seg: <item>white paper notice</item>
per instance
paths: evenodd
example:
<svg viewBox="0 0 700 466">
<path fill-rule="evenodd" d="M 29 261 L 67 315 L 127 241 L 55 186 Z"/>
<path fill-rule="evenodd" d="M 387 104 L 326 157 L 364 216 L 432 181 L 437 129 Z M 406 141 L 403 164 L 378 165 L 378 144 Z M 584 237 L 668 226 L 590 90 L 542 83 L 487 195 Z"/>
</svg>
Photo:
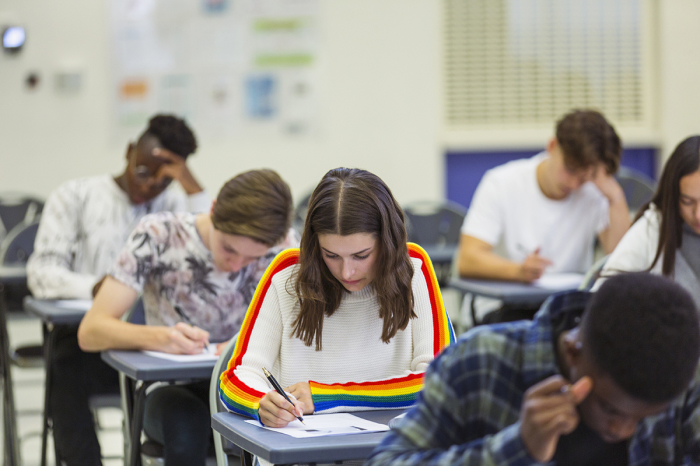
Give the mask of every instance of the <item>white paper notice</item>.
<svg viewBox="0 0 700 466">
<path fill-rule="evenodd" d="M 63 300 L 55 301 L 54 305 L 62 308 L 74 310 L 83 310 L 87 312 L 92 306 L 92 300 L 72 299 L 68 300 Z"/>
<path fill-rule="evenodd" d="M 285 427 L 281 428 L 274 428 L 263 426 L 256 420 L 247 420 L 246 422 L 259 426 L 263 428 L 288 435 L 297 438 L 306 438 L 322 436 L 355 434 L 386 431 L 390 430 L 388 426 L 363 419 L 347 413 L 335 413 L 333 414 L 306 415 L 303 417 L 305 425 L 297 420 L 290 423 Z"/>
<path fill-rule="evenodd" d="M 539 279 L 533 282 L 533 285 L 542 288 L 557 290 L 565 290 L 574 289 L 578 287 L 582 281 L 584 275 L 576 273 L 559 273 L 557 274 L 545 274 Z"/>
<path fill-rule="evenodd" d="M 188 362 L 205 361 L 210 360 L 214 361 L 218 359 L 218 355 L 215 354 L 217 344 L 211 344 L 206 348 L 205 348 L 201 354 L 189 355 L 173 354 L 155 351 L 148 351 L 144 350 L 143 353 L 153 356 L 174 361 L 183 362 Z"/>
</svg>

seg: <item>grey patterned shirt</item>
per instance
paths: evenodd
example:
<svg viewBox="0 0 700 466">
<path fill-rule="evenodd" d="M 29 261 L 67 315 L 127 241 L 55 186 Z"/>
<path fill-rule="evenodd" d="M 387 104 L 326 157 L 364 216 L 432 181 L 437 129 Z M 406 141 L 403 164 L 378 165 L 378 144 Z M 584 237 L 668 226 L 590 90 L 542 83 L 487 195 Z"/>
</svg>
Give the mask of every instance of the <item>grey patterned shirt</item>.
<svg viewBox="0 0 700 466">
<path fill-rule="evenodd" d="M 216 269 L 211 252 L 206 248 L 195 225 L 195 214 L 162 212 L 144 217 L 132 233 L 118 257 L 110 275 L 137 291 L 142 292 L 147 324 L 171 326 L 178 322 L 190 323 L 208 331 L 212 341 L 223 341 L 232 337 L 239 329 L 259 281 L 267 267 L 278 252 L 285 248 L 298 246 L 297 236 L 292 229 L 284 243 L 269 250 L 267 254 L 236 272 L 221 272 Z"/>
<path fill-rule="evenodd" d="M 34 296 L 42 299 L 71 298 L 91 299 L 93 285 L 109 271 L 130 233 L 144 215 L 164 211 L 186 211 L 199 212 L 208 210 L 212 201 L 206 191 L 188 197 L 176 183 L 150 201 L 135 206 L 110 174 L 68 181 L 60 186 L 49 196 L 42 214 L 40 226 L 36 237 L 34 251 L 27 264 L 28 284 Z"/>
</svg>

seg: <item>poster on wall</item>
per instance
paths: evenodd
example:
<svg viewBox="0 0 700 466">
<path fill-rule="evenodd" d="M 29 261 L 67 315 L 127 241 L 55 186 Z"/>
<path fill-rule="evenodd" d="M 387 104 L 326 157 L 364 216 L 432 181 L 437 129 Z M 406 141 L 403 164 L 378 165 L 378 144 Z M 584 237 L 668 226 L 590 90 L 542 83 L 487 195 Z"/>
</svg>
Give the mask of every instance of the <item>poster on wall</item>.
<svg viewBox="0 0 700 466">
<path fill-rule="evenodd" d="M 115 136 L 120 139 L 131 137 L 144 126 L 151 115 L 159 112 L 177 114 L 191 122 L 199 134 L 241 138 L 268 138 L 315 135 L 319 129 L 318 103 L 319 37 L 319 0 L 110 0 L 109 11 Z"/>
</svg>

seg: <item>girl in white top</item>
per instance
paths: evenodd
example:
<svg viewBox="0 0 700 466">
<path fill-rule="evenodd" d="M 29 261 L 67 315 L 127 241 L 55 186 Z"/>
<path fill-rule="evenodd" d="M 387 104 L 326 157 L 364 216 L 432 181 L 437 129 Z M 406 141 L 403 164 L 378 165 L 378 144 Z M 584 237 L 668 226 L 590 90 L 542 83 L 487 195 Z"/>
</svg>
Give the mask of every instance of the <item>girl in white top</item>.
<svg viewBox="0 0 700 466">
<path fill-rule="evenodd" d="M 423 373 L 438 352 L 455 339 L 443 305 L 433 268 L 427 255 L 418 245 L 407 244 L 403 212 L 388 188 L 380 178 L 364 170 L 339 168 L 327 173 L 311 196 L 300 249 L 291 249 L 279 254 L 261 279 L 244 321 L 228 369 L 221 375 L 220 398 L 229 410 L 258 419 L 266 426 L 281 427 L 293 421 L 296 415 L 328 412 L 409 407 L 422 387 Z M 284 389 L 295 397 L 293 406 L 270 387 L 262 371 L 263 366 L 269 370 Z"/>
<path fill-rule="evenodd" d="M 633 225 L 606 262 L 601 274 L 602 278 L 623 271 L 646 271 L 671 277 L 686 288 L 690 292 L 697 304 L 700 304 L 700 201 L 700 136 L 691 136 L 678 145 L 665 165 L 657 191 L 651 201 L 641 209 Z M 596 288 L 600 286 L 601 279 L 596 284 Z"/>
</svg>

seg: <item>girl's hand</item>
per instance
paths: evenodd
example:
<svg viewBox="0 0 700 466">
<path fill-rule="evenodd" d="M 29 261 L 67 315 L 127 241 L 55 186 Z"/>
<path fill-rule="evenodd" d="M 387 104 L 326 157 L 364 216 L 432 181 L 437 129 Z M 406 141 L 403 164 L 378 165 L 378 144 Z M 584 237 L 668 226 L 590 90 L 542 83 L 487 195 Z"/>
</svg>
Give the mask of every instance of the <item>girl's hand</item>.
<svg viewBox="0 0 700 466">
<path fill-rule="evenodd" d="M 304 403 L 305 407 L 303 414 L 314 414 L 315 409 L 310 388 L 310 384 L 307 382 L 299 382 L 286 388 L 285 387 L 285 391 L 292 394 L 296 399 Z"/>
<path fill-rule="evenodd" d="M 260 420 L 265 426 L 272 427 L 284 427 L 290 422 L 296 420 L 296 416 L 303 416 L 305 409 L 304 403 L 299 400 L 295 401 L 295 405 L 291 404 L 278 393 L 274 389 L 265 395 L 260 401 L 258 413 Z"/>
</svg>

